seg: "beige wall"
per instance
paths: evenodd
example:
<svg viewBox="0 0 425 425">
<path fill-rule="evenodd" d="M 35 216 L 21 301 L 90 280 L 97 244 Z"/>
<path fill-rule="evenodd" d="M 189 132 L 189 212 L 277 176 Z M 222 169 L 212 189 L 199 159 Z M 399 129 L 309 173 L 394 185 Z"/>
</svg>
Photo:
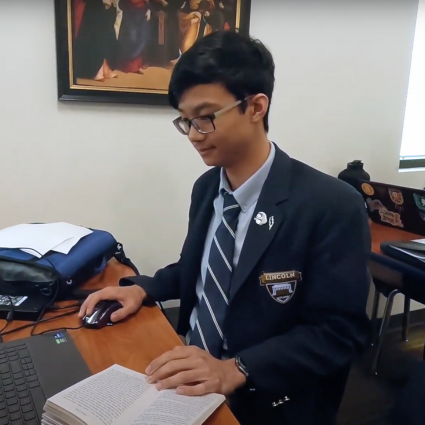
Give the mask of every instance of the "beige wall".
<svg viewBox="0 0 425 425">
<path fill-rule="evenodd" d="M 122 242 L 131 257 L 144 273 L 152 273 L 158 268 L 177 259 L 186 230 L 188 205 L 192 183 L 206 168 L 187 140 L 173 129 L 171 121 L 176 114 L 170 108 L 57 103 L 53 0 L 1 0 L 0 5 L 0 196 L 1 201 L 0 228 L 20 222 L 63 220 L 109 230 Z M 336 1 L 274 0 L 252 0 L 252 34 L 262 39 L 275 55 L 277 84 L 272 107 L 270 137 L 291 155 L 335 176 L 351 159 L 362 159 L 374 179 L 418 187 L 425 186 L 425 172 L 398 173 L 398 161 L 414 31 L 417 0 L 340 0 Z"/>
</svg>

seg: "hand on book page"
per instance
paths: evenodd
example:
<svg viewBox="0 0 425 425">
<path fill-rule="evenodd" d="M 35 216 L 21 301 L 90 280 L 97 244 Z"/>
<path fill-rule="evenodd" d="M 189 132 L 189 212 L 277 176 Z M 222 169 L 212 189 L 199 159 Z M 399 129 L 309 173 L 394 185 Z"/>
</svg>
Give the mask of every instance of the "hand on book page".
<svg viewBox="0 0 425 425">
<path fill-rule="evenodd" d="M 149 375 L 148 382 L 156 385 L 158 390 L 177 388 L 177 393 L 183 395 L 198 396 L 210 393 L 219 393 L 227 396 L 232 393 L 238 388 L 245 384 L 246 380 L 245 376 L 241 373 L 237 367 L 234 359 L 224 360 L 217 359 L 207 352 L 194 346 L 182 346 L 174 349 L 165 353 L 153 361 L 145 371 Z"/>
<path fill-rule="evenodd" d="M 47 414 L 50 408 L 56 414 L 58 406 L 61 411 L 68 412 L 79 418 L 87 425 L 103 425 L 124 424 L 123 418 L 127 417 L 129 410 L 143 408 L 142 398 L 147 400 L 147 404 L 154 400 L 157 391 L 145 381 L 146 376 L 114 364 L 114 366 L 83 381 L 56 395 L 47 401 L 45 410 Z"/>
<path fill-rule="evenodd" d="M 147 376 L 117 365 L 114 365 L 108 369 L 93 376 L 67 389 L 47 400 L 42 421 L 42 425 L 198 425 L 202 424 L 225 399 L 223 395 L 213 394 L 201 397 L 187 397 L 178 395 L 173 391 L 167 391 L 159 392 L 153 385 L 149 385 L 146 381 Z"/>
<path fill-rule="evenodd" d="M 211 394 L 199 397 L 190 397 L 178 395 L 173 390 L 163 390 L 153 403 L 139 415 L 130 425 L 200 425 L 207 419 L 216 408 L 224 402 L 225 397 L 215 394 Z"/>
</svg>

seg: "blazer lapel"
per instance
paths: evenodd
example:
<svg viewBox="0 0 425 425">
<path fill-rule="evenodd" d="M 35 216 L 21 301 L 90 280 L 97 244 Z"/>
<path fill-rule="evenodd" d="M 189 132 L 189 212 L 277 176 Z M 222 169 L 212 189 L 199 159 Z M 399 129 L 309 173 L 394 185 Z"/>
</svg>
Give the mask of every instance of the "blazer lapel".
<svg viewBox="0 0 425 425">
<path fill-rule="evenodd" d="M 284 209 L 281 204 L 288 199 L 290 190 L 291 162 L 290 158 L 276 146 L 276 153 L 274 161 L 260 195 L 247 233 L 237 267 L 234 273 L 231 287 L 230 302 L 232 300 L 268 247 L 274 238 L 284 219 Z M 267 222 L 263 225 L 258 225 L 254 219 L 259 212 L 267 214 Z"/>
</svg>

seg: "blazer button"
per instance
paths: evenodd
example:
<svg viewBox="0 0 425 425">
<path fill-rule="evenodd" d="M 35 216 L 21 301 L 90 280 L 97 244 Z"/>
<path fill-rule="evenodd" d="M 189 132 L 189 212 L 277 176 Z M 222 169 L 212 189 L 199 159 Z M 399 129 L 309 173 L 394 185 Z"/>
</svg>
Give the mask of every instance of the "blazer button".
<svg viewBox="0 0 425 425">
<path fill-rule="evenodd" d="M 276 402 L 273 402 L 272 405 L 274 407 L 276 407 L 285 403 L 286 402 L 290 401 L 290 399 L 286 396 L 285 395 L 284 399 L 281 399 Z"/>
</svg>

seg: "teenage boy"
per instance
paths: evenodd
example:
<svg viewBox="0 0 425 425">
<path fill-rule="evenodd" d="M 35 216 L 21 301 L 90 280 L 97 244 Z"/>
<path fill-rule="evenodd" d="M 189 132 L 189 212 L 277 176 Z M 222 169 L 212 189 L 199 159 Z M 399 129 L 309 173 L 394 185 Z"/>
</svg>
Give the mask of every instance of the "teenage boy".
<svg viewBox="0 0 425 425">
<path fill-rule="evenodd" d="M 118 322 L 136 311 L 146 300 L 161 301 L 179 298 L 181 302 L 178 332 L 187 340 L 187 346 L 179 347 L 152 361 L 146 372 L 159 389 L 176 388 L 179 394 L 194 395 L 217 392 L 228 396 L 229 405 L 241 424 L 271 425 L 292 424 L 303 425 L 334 424 L 350 366 L 366 343 L 368 320 L 365 312 L 370 280 L 367 266 L 371 239 L 363 199 L 353 188 L 290 157 L 268 139 L 268 119 L 274 84 L 274 63 L 271 54 L 261 42 L 233 32 L 215 32 L 199 40 L 180 59 L 174 69 L 169 88 L 170 103 L 181 114 L 174 122 L 178 131 L 187 137 L 210 169 L 195 182 L 190 206 L 188 232 L 178 262 L 160 270 L 152 277 L 140 276 L 121 280 L 120 287 L 109 287 L 90 296 L 82 306 L 80 315 L 89 314 L 101 299 L 119 300 L 123 306 L 111 319 Z"/>
</svg>

